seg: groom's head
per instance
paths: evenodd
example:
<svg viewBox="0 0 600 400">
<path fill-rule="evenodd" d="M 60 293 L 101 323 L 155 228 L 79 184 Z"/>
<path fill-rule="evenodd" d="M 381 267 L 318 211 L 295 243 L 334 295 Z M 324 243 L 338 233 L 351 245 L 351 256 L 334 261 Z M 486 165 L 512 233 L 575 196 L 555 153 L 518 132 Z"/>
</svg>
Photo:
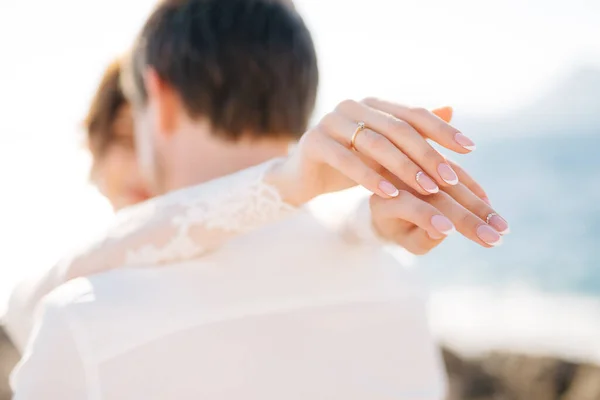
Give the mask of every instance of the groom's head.
<svg viewBox="0 0 600 400">
<path fill-rule="evenodd" d="M 163 0 L 149 18 L 137 39 L 123 73 L 123 87 L 133 106 L 136 125 L 136 142 L 141 165 L 159 193 L 207 180 L 285 152 L 288 143 L 300 137 L 305 130 L 314 107 L 318 80 L 317 60 L 310 33 L 288 0 Z"/>
</svg>

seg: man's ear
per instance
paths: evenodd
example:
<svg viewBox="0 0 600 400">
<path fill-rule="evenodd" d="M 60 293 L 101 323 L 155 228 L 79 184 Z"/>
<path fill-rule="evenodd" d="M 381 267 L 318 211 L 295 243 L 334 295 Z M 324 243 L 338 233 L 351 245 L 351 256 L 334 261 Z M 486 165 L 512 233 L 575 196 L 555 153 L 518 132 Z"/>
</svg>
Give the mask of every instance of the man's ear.
<svg viewBox="0 0 600 400">
<path fill-rule="evenodd" d="M 179 110 L 179 98 L 171 86 L 161 78 L 154 68 L 148 68 L 145 72 L 144 77 L 144 81 L 148 97 L 148 105 L 154 113 L 153 122 L 157 128 L 157 132 L 161 135 L 170 136 L 176 130 L 177 120 L 177 113 Z"/>
<path fill-rule="evenodd" d="M 446 107 L 437 108 L 432 110 L 433 113 L 437 116 L 443 120 L 448 123 L 451 121 L 453 114 L 453 108 L 449 106 L 444 106 Z"/>
</svg>

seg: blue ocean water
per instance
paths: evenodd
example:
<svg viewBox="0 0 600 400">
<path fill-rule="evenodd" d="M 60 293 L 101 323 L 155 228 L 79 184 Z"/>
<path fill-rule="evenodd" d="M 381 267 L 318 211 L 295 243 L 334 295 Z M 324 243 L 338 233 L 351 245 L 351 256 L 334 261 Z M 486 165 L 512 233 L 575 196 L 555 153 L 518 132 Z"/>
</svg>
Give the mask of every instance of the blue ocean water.
<svg viewBox="0 0 600 400">
<path fill-rule="evenodd" d="M 506 237 L 503 245 L 493 249 L 484 249 L 456 234 L 427 256 L 420 258 L 419 262 L 427 279 L 433 286 L 462 285 L 479 285 L 506 286 L 521 284 L 551 293 L 600 296 L 600 135 L 566 133 L 561 135 L 518 137 L 478 140 L 478 149 L 470 155 L 457 159 L 486 189 L 494 206 L 510 223 L 512 232 Z"/>
</svg>

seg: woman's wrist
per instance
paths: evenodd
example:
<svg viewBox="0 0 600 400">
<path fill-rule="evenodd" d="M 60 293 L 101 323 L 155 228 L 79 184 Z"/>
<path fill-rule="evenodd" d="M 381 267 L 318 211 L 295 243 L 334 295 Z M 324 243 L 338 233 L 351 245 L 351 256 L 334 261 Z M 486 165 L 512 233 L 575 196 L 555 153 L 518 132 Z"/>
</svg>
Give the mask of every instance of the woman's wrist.
<svg viewBox="0 0 600 400">
<path fill-rule="evenodd" d="M 293 172 L 298 170 L 292 166 L 293 160 L 289 156 L 279 160 L 271 165 L 270 169 L 265 174 L 264 179 L 265 183 L 275 188 L 278 192 L 285 203 L 297 207 L 302 205 L 314 198 L 315 196 L 308 193 L 306 189 L 295 172 Z"/>
</svg>

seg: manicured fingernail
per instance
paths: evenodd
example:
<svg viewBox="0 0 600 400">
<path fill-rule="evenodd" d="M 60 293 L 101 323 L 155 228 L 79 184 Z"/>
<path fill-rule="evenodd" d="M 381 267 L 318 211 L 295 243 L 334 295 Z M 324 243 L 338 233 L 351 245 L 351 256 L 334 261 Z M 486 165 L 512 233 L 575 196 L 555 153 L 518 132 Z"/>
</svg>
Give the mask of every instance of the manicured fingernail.
<svg viewBox="0 0 600 400">
<path fill-rule="evenodd" d="M 482 200 L 487 204 L 491 206 L 491 202 L 488 197 L 483 197 Z"/>
<path fill-rule="evenodd" d="M 451 221 L 447 217 L 440 215 L 436 215 L 431 218 L 431 223 L 436 230 L 445 235 L 455 232 L 455 228 Z"/>
<path fill-rule="evenodd" d="M 391 183 L 387 181 L 383 180 L 378 185 L 381 190 L 387 195 L 391 197 L 397 197 L 399 193 L 399 190 Z"/>
<path fill-rule="evenodd" d="M 454 171 L 451 167 L 451 166 L 445 163 L 441 163 L 437 168 L 438 172 L 443 180 L 447 183 L 451 185 L 456 185 L 458 182 L 458 177 Z"/>
<path fill-rule="evenodd" d="M 477 236 L 484 242 L 492 246 L 499 246 L 502 242 L 502 238 L 498 232 L 490 226 L 486 225 L 480 225 L 476 231 Z"/>
<path fill-rule="evenodd" d="M 466 136 L 459 132 L 455 134 L 454 139 L 457 143 L 467 150 L 471 151 L 476 149 L 476 146 L 474 142 Z"/>
<path fill-rule="evenodd" d="M 439 188 L 435 182 L 428 176 L 423 172 L 421 171 L 416 174 L 416 180 L 421 187 L 426 191 L 430 193 L 435 193 L 439 192 Z"/>
<path fill-rule="evenodd" d="M 486 222 L 496 230 L 502 235 L 506 234 L 510 232 L 510 229 L 508 224 L 506 220 L 505 220 L 497 214 L 495 213 L 491 213 L 486 217 Z"/>
</svg>

